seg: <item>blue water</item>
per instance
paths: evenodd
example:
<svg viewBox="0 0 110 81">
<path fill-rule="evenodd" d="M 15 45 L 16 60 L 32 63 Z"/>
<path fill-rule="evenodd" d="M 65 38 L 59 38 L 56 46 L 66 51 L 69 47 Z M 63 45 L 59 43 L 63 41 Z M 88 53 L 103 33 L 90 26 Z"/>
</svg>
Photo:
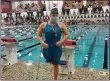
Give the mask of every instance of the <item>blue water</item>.
<svg viewBox="0 0 110 81">
<path fill-rule="evenodd" d="M 105 38 L 105 34 L 107 30 L 108 32 L 108 28 L 104 26 L 102 27 L 95 27 L 95 28 L 92 26 L 89 27 L 85 26 L 78 27 L 76 26 L 70 26 L 72 27 L 68 27 L 68 31 L 70 32 L 69 35 L 70 33 L 70 38 L 68 39 L 77 39 L 80 35 L 85 33 L 89 30 L 90 30 L 87 34 L 83 35 L 85 36 L 83 37 L 77 41 L 77 44 L 79 48 L 79 52 L 77 48 L 74 49 L 74 53 L 73 53 L 75 57 L 74 62 L 75 60 L 75 66 L 80 67 L 84 67 L 84 64 L 89 60 L 87 68 L 88 66 L 88 68 L 103 69 L 103 65 L 104 53 L 105 49 L 104 51 L 105 41 L 104 42 Z M 29 28 L 29 30 L 28 31 L 23 33 L 17 32 L 18 33 L 12 32 L 16 30 L 17 29 L 12 30 L 10 33 L 16 38 L 19 43 L 17 46 L 17 50 L 23 50 L 19 52 L 18 53 L 17 55 L 19 60 L 26 60 L 24 61 L 30 60 L 36 62 L 38 62 L 39 60 L 40 54 L 42 53 L 41 51 L 41 47 L 40 45 L 36 45 L 34 44 L 38 44 L 39 43 L 36 36 L 37 36 L 36 30 L 38 29 L 35 27 L 34 27 L 35 29 L 33 34 L 29 34 L 27 35 L 26 33 L 33 30 L 34 29 Z M 91 46 L 96 35 L 98 31 L 99 29 L 99 33 L 97 37 L 96 36 L 95 46 L 94 44 L 93 49 L 91 53 L 92 54 L 88 54 L 88 53 L 91 48 Z M 19 40 L 29 37 L 29 36 L 34 38 L 32 38 L 27 40 L 19 41 Z M 46 58 L 42 57 L 40 59 L 40 63 L 41 62 L 45 63 L 45 59 Z M 1 56 L 5 54 L 4 51 L 4 46 L 2 46 L 1 52 L 2 50 L 2 54 Z M 25 28 L 26 29 L 21 28 L 21 30 L 25 31 L 27 29 Z M 26 49 L 27 47 L 31 47 L 32 45 L 33 47 Z M 87 58 L 90 56 L 90 59 Z M 22 36 L 20 36 L 18 35 L 22 35 Z M 110 46 L 109 44 L 108 47 Z M 33 44 L 34 45 L 35 45 L 34 47 Z M 24 34 L 24 37 L 23 35 Z M 108 56 L 109 58 L 109 55 Z"/>
</svg>

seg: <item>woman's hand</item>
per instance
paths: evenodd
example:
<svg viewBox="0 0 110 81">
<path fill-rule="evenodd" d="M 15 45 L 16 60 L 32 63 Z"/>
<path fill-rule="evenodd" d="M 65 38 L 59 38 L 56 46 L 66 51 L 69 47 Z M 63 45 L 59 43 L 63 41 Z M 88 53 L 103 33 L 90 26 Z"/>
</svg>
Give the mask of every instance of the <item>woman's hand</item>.
<svg viewBox="0 0 110 81">
<path fill-rule="evenodd" d="M 49 47 L 47 43 L 46 45 L 45 41 L 43 44 L 42 42 L 42 46 L 47 49 Z"/>
<path fill-rule="evenodd" d="M 56 41 L 56 46 L 61 46 L 61 42 L 59 40 L 57 43 Z"/>
</svg>

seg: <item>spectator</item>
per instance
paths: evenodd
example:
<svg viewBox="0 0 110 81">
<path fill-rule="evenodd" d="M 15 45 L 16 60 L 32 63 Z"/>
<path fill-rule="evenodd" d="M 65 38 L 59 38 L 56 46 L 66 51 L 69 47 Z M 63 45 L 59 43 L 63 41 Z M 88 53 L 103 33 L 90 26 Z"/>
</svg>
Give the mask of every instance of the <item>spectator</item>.
<svg viewBox="0 0 110 81">
<path fill-rule="evenodd" d="M 34 4 L 36 3 L 32 3 L 31 6 L 30 10 L 32 11 L 36 11 L 37 9 L 36 5 Z"/>
<path fill-rule="evenodd" d="M 22 4 L 19 4 L 17 8 L 16 9 L 17 12 L 23 12 L 24 10 L 24 8 Z"/>
</svg>

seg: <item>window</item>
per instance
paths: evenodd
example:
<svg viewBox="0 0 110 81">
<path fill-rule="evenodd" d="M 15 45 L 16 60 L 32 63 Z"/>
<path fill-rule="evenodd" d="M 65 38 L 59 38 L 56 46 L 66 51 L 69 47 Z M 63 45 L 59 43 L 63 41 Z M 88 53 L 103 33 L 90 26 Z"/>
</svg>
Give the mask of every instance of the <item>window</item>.
<svg viewBox="0 0 110 81">
<path fill-rule="evenodd" d="M 104 16 L 107 17 L 107 14 Z"/>
<path fill-rule="evenodd" d="M 88 14 L 88 18 L 91 18 L 89 16 Z"/>
<path fill-rule="evenodd" d="M 93 18 L 93 15 L 91 15 L 91 18 Z"/>
<path fill-rule="evenodd" d="M 86 18 L 86 15 L 84 15 L 84 18 Z"/>
<path fill-rule="evenodd" d="M 94 17 L 96 18 L 96 14 Z"/>
</svg>

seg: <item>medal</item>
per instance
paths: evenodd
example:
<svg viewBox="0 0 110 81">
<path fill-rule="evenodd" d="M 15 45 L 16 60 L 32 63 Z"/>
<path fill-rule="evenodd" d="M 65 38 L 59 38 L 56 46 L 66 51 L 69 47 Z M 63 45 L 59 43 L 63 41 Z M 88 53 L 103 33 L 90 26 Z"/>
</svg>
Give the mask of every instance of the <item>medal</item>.
<svg viewBox="0 0 110 81">
<path fill-rule="evenodd" d="M 52 28 L 54 32 L 56 38 L 58 35 L 56 31 L 55 32 L 55 27 L 52 27 Z"/>
</svg>

